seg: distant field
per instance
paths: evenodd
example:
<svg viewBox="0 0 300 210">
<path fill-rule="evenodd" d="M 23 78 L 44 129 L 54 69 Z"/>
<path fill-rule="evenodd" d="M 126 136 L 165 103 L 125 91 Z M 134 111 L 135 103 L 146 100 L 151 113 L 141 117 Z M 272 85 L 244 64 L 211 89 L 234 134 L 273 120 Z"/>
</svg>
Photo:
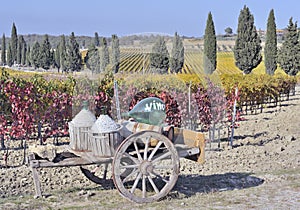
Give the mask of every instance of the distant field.
<svg viewBox="0 0 300 210">
<path fill-rule="evenodd" d="M 140 48 L 121 48 L 121 58 L 120 71 L 127 72 L 148 72 L 150 68 L 149 65 L 149 52 L 145 52 Z M 203 54 L 201 49 L 194 49 L 192 50 L 186 50 L 185 55 L 185 60 L 183 69 L 183 73 L 203 73 Z M 236 67 L 233 52 L 231 51 L 219 51 L 217 54 L 217 71 L 221 74 L 225 73 L 230 74 L 241 73 L 241 71 Z M 258 74 L 265 74 L 265 68 L 263 60 L 258 67 L 253 70 L 253 73 Z"/>
<path fill-rule="evenodd" d="M 120 72 L 144 72 L 146 73 L 150 71 L 150 55 L 152 46 L 148 44 L 149 45 L 138 44 L 130 46 L 120 46 L 120 53 L 121 51 L 120 60 Z M 182 72 L 189 74 L 199 74 L 203 73 L 203 40 L 191 39 L 184 39 L 185 53 L 185 60 Z M 217 67 L 216 71 L 221 74 L 232 74 L 241 73 L 241 71 L 236 67 L 233 52 L 234 44 L 234 40 L 217 40 Z M 262 61 L 258 67 L 253 70 L 253 73 L 258 74 L 264 74 L 265 70 L 264 61 Z M 167 46 L 170 53 L 172 49 L 172 43 L 168 42 Z M 81 56 L 85 57 L 86 51 L 83 51 Z M 279 68 L 276 73 L 278 72 L 282 73 L 283 71 Z"/>
</svg>

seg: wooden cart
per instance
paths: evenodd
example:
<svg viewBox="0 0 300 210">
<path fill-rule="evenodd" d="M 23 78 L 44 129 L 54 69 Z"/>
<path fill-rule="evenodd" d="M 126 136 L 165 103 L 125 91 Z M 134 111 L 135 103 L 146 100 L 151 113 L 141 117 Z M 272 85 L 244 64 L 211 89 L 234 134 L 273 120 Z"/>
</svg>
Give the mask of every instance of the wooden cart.
<svg viewBox="0 0 300 210">
<path fill-rule="evenodd" d="M 104 165 L 105 171 L 110 163 L 112 170 L 112 178 L 115 186 L 122 196 L 132 201 L 139 203 L 151 202 L 162 198 L 170 192 L 176 183 L 180 170 L 180 157 L 190 158 L 200 163 L 204 163 L 204 134 L 189 130 L 171 127 L 163 128 L 159 128 L 152 126 L 146 126 L 140 122 L 138 124 L 130 128 L 130 133 L 122 132 L 124 139 L 113 152 L 114 154 L 110 156 L 99 156 L 90 151 L 77 151 L 73 150 L 69 147 L 56 147 L 51 149 L 47 148 L 42 150 L 34 148 L 28 157 L 28 166 L 32 169 L 34 183 L 37 197 L 42 196 L 41 185 L 38 174 L 38 168 L 51 167 L 61 167 L 80 166 L 81 170 L 86 177 L 92 181 L 101 184 L 105 183 L 106 177 L 106 170 L 103 177 L 97 176 L 97 170 Z M 93 165 L 94 169 L 92 170 L 85 167 L 87 165 Z M 123 131 L 129 127 L 125 125 L 121 130 Z"/>
<path fill-rule="evenodd" d="M 42 196 L 41 185 L 38 175 L 38 168 L 51 167 L 62 167 L 79 166 L 84 175 L 90 180 L 96 183 L 103 184 L 106 176 L 108 165 L 111 164 L 111 175 L 115 186 L 122 196 L 132 201 L 139 203 L 151 202 L 162 198 L 170 192 L 176 183 L 180 170 L 180 157 L 192 159 L 200 163 L 204 163 L 204 136 L 202 133 L 170 126 L 164 127 L 142 123 L 123 120 L 118 122 L 119 128 L 115 130 L 95 135 L 88 132 L 87 124 L 81 123 L 83 127 L 76 130 L 73 136 L 70 132 L 71 140 L 70 145 L 63 147 L 47 147 L 43 146 L 32 148 L 28 158 L 28 164 L 32 171 L 35 187 L 37 197 Z M 89 114 L 87 110 L 84 110 L 75 118 L 78 119 Z M 99 169 L 103 169 L 101 177 L 97 173 Z M 93 169 L 86 167 L 88 164 L 94 166 Z M 89 135 L 88 140 L 82 140 Z M 88 122 L 91 124 L 93 117 Z M 103 119 L 100 123 L 105 124 Z"/>
</svg>

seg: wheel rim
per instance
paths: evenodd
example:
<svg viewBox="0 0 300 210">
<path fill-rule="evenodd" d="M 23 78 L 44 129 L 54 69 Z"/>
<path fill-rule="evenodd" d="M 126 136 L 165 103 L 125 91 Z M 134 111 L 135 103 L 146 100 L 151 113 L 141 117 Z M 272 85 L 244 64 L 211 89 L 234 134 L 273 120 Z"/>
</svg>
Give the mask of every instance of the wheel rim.
<svg viewBox="0 0 300 210">
<path fill-rule="evenodd" d="M 129 136 L 117 149 L 113 162 L 113 178 L 116 188 L 120 191 L 121 195 L 130 200 L 139 203 L 151 202 L 160 199 L 169 193 L 176 183 L 179 172 L 179 158 L 176 150 L 172 142 L 166 137 L 154 131 L 142 131 Z M 154 146 L 150 146 L 152 142 L 156 142 Z"/>
</svg>

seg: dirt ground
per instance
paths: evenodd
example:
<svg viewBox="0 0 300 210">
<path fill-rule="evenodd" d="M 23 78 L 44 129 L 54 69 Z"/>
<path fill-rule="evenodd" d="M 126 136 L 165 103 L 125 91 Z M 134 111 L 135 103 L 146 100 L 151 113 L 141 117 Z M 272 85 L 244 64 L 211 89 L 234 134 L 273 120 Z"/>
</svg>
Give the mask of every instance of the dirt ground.
<svg viewBox="0 0 300 210">
<path fill-rule="evenodd" d="M 234 145 L 231 149 L 226 142 L 221 142 L 221 148 L 217 148 L 217 143 L 212 143 L 211 147 L 207 144 L 206 155 L 206 162 L 202 165 L 186 159 L 180 159 L 180 174 L 176 186 L 163 200 L 147 204 L 134 204 L 121 196 L 109 180 L 106 186 L 95 185 L 83 175 L 78 167 L 39 169 L 39 173 L 42 184 L 43 198 L 34 198 L 34 188 L 31 171 L 28 167 L 21 165 L 22 159 L 22 150 L 11 151 L 8 161 L 9 168 L 3 167 L 3 159 L 0 165 L 0 209 L 296 209 L 300 209 L 300 110 L 300 89 L 299 85 L 296 89 L 296 95 L 291 97 L 290 101 L 284 101 L 277 108 L 266 107 L 262 113 L 243 116 L 247 119 L 240 123 L 240 127 L 234 133 Z"/>
</svg>

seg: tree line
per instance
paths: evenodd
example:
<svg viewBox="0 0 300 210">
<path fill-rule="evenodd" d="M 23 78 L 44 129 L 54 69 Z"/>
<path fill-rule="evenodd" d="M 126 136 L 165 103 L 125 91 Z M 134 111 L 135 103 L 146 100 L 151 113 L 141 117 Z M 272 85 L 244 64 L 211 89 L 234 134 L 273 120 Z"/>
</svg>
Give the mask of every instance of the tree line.
<svg viewBox="0 0 300 210">
<path fill-rule="evenodd" d="M 282 46 L 278 49 L 277 42 L 275 17 L 273 8 L 271 9 L 268 17 L 264 53 L 264 57 L 266 73 L 270 75 L 274 74 L 279 64 L 286 74 L 294 76 L 300 71 L 300 33 L 297 29 L 297 22 L 293 22 L 293 17 L 290 18 L 289 23 Z M 261 40 L 254 24 L 254 17 L 247 6 L 244 6 L 239 15 L 238 20 L 237 36 L 236 38 L 233 53 L 234 51 L 235 64 L 244 74 L 248 74 L 262 62 L 262 51 Z M 216 50 L 216 39 L 214 25 L 211 12 L 209 13 L 206 25 L 206 28 L 204 38 L 204 72 L 211 75 L 216 68 L 217 57 Z"/>
<path fill-rule="evenodd" d="M 99 38 L 98 33 L 95 33 L 94 42 L 89 46 L 87 54 L 83 60 L 79 45 L 73 31 L 67 39 L 65 35 L 61 35 L 58 44 L 55 46 L 51 46 L 48 34 L 44 35 L 43 41 L 35 41 L 32 46 L 28 45 L 24 39 L 23 35 L 18 36 L 15 24 L 13 22 L 10 41 L 8 43 L 4 33 L 2 37 L 1 50 L 1 65 L 4 66 L 6 65 L 10 67 L 14 66 L 29 67 L 33 67 L 35 70 L 41 68 L 48 71 L 51 68 L 57 68 L 58 72 L 65 72 L 82 71 L 84 62 L 85 62 L 88 68 L 97 73 L 103 72 L 110 63 L 108 47 L 106 37 Z M 112 35 L 112 52 L 111 59 L 113 70 L 116 74 L 118 70 L 120 59 L 119 41 L 117 35 Z"/>
<path fill-rule="evenodd" d="M 16 27 L 14 22 L 11 31 L 11 36 L 10 41 L 6 44 L 6 38 L 4 33 L 2 38 L 1 53 L 1 65 L 7 65 L 10 67 L 15 65 L 18 66 L 23 66 L 32 67 L 36 69 L 41 68 L 47 70 L 55 67 L 59 70 L 66 71 L 76 71 L 81 69 L 81 54 L 79 50 L 79 46 L 76 40 L 74 33 L 72 32 L 67 43 L 64 35 L 61 36 L 59 44 L 55 48 L 51 46 L 48 35 L 45 35 L 42 42 L 37 41 L 31 46 L 26 43 L 23 36 L 21 35 L 18 36 Z"/>
<path fill-rule="evenodd" d="M 32 46 L 28 45 L 22 35 L 18 36 L 15 24 L 13 22 L 10 41 L 7 42 L 4 33 L 2 39 L 1 52 L 1 65 L 28 67 L 33 67 L 35 70 L 41 68 L 48 71 L 51 68 L 57 68 L 58 72 L 66 72 L 81 71 L 83 68 L 83 64 L 94 73 L 99 73 L 107 71 L 111 71 L 116 74 L 119 70 L 120 62 L 120 46 L 118 36 L 114 34 L 110 39 L 111 50 L 109 52 L 108 39 L 104 37 L 100 37 L 96 31 L 94 39 L 88 47 L 86 55 L 83 58 L 80 49 L 79 44 L 76 39 L 74 32 L 72 32 L 70 36 L 61 35 L 59 41 L 56 46 L 51 46 L 48 35 L 45 34 L 42 41 L 35 41 Z M 166 43 L 163 36 L 155 36 L 156 42 L 153 47 L 150 57 L 150 64 L 152 72 L 167 73 L 169 68 L 171 68 L 171 72 L 177 73 L 181 71 L 184 61 L 184 49 L 182 40 L 176 32 L 173 41 L 173 48 L 170 56 L 166 46 Z"/>
<path fill-rule="evenodd" d="M 67 39 L 63 34 L 57 46 L 52 47 L 49 41 L 49 37 L 45 34 L 43 42 L 35 42 L 32 47 L 27 45 L 22 35 L 18 36 L 15 25 L 13 24 L 10 41 L 7 47 L 5 35 L 2 38 L 2 43 L 1 64 L 11 66 L 15 64 L 37 68 L 49 69 L 51 67 L 55 67 L 60 71 L 66 72 L 73 71 L 81 71 L 84 62 L 89 69 L 96 73 L 107 71 L 108 69 L 115 73 L 119 72 L 120 58 L 119 38 L 114 34 L 110 39 L 111 49 L 111 53 L 109 53 L 108 39 L 104 37 L 99 38 L 98 33 L 95 33 L 94 42 L 91 42 L 88 48 L 87 53 L 83 60 L 80 52 L 78 43 L 73 32 Z M 300 33 L 297 29 L 297 22 L 293 22 L 292 16 L 290 19 L 282 46 L 278 48 L 277 43 L 276 26 L 274 10 L 271 10 L 268 17 L 264 51 L 264 57 L 262 55 L 261 39 L 255 26 L 254 22 L 254 18 L 246 4 L 240 12 L 238 19 L 238 27 L 233 51 L 235 60 L 235 64 L 244 74 L 248 74 L 261 63 L 264 58 L 266 73 L 272 76 L 279 65 L 288 75 L 295 75 L 299 72 L 300 66 Z M 173 50 L 169 54 L 166 44 L 165 37 L 161 36 L 152 37 L 156 40 L 152 47 L 150 58 L 150 69 L 152 72 L 165 73 L 180 73 L 183 67 L 184 61 L 184 51 L 183 38 L 179 36 L 176 31 L 172 41 Z M 209 12 L 206 24 L 204 39 L 203 65 L 205 74 L 211 74 L 216 70 L 217 64 L 217 41 L 212 14 L 213 13 Z"/>
<path fill-rule="evenodd" d="M 293 22 L 293 17 L 290 18 L 289 23 L 282 46 L 278 49 L 277 42 L 276 25 L 274 11 L 272 8 L 268 17 L 266 34 L 264 52 L 264 59 L 266 74 L 273 75 L 275 72 L 279 64 L 286 74 L 293 76 L 297 75 L 300 69 L 300 32 L 297 28 L 297 22 Z M 262 52 L 261 39 L 254 24 L 254 17 L 246 5 L 239 13 L 237 34 L 233 51 L 235 60 L 235 64 L 244 74 L 248 74 L 261 63 L 263 59 Z M 216 70 L 217 64 L 217 39 L 211 11 L 209 13 L 207 19 L 204 37 L 203 64 L 204 72 L 206 74 L 211 74 Z M 161 39 L 158 40 L 152 49 L 152 53 L 150 57 L 150 66 L 156 68 L 164 69 L 165 73 L 169 66 L 168 54 L 165 42 Z M 178 41 L 177 33 L 176 32 L 173 41 L 173 47 L 170 66 L 171 71 L 176 73 L 181 72 L 184 60 L 184 54 L 183 56 L 184 49 L 182 42 Z"/>
<path fill-rule="evenodd" d="M 264 51 L 264 57 L 266 74 L 273 75 L 275 72 L 279 64 L 286 74 L 293 76 L 297 75 L 300 69 L 300 32 L 297 28 L 297 22 L 293 22 L 292 16 L 290 19 L 282 46 L 278 48 L 277 44 L 276 25 L 274 11 L 272 8 L 268 17 Z M 238 19 L 238 23 L 237 34 L 233 51 L 235 60 L 235 65 L 245 74 L 249 74 L 263 61 L 261 39 L 254 24 L 254 18 L 246 4 L 240 12 Z M 153 47 L 150 56 L 150 68 L 155 71 L 161 73 L 167 73 L 169 68 L 171 73 L 180 73 L 182 69 L 184 61 L 184 47 L 181 39 L 176 32 L 173 39 L 173 48 L 170 56 L 163 38 L 159 36 Z M 216 70 L 217 64 L 217 41 L 214 24 L 211 11 L 209 13 L 207 19 L 204 37 L 203 66 L 205 74 L 211 74 Z"/>
</svg>

